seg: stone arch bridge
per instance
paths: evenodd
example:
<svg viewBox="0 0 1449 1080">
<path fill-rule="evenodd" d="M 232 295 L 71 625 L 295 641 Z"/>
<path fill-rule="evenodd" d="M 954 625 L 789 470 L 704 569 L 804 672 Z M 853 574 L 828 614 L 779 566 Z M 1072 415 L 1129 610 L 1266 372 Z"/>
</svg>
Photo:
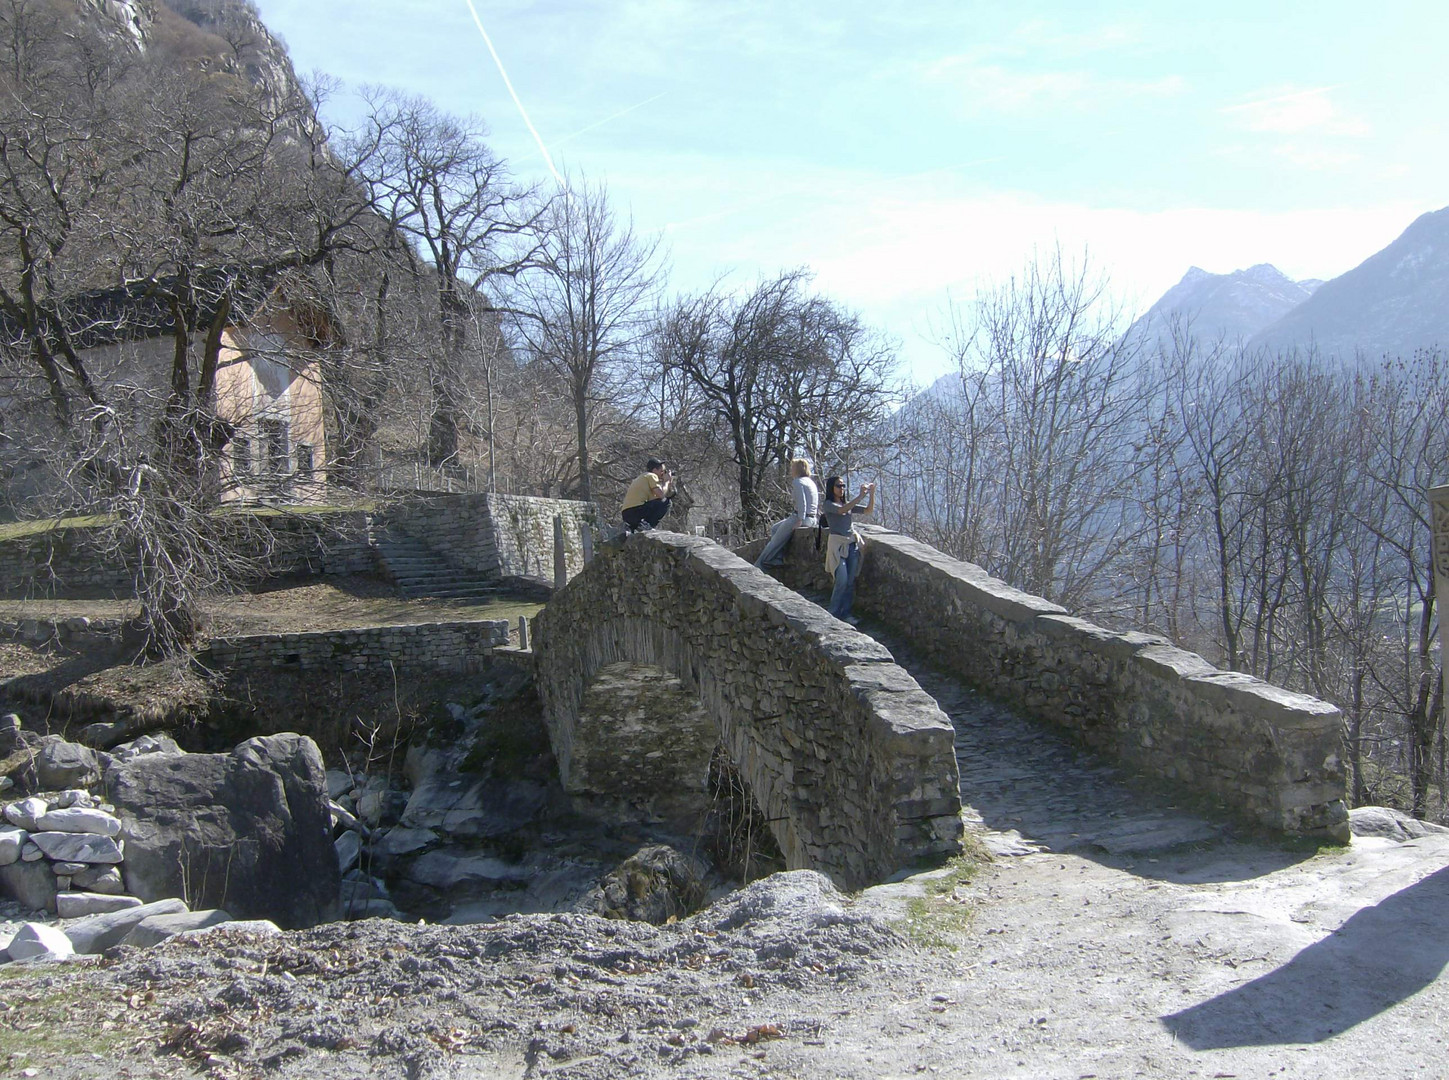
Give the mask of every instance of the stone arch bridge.
<svg viewBox="0 0 1449 1080">
<path fill-rule="evenodd" d="M 950 721 L 882 645 L 830 616 L 796 590 L 827 591 L 829 584 L 807 530 L 796 535 L 777 580 L 710 540 L 659 531 L 604 548 L 586 569 L 556 593 L 537 619 L 535 644 L 539 691 L 566 790 L 622 795 L 631 787 L 703 787 L 711 750 L 721 742 L 751 788 L 792 868 L 817 868 L 850 888 L 878 880 L 921 858 L 960 850 L 958 770 Z M 855 609 L 888 626 L 933 665 L 1010 704 L 1018 713 L 1066 727 L 1081 742 L 1132 771 L 1269 831 L 1348 841 L 1340 713 L 1333 705 L 1213 665 L 1156 635 L 1104 629 L 907 536 L 866 526 L 867 548 Z M 631 665 L 662 669 L 678 679 L 679 698 L 698 703 L 691 720 L 675 722 L 688 708 L 664 712 L 652 723 L 619 726 L 590 707 L 590 687 Z"/>
<path fill-rule="evenodd" d="M 959 852 L 962 829 L 954 732 L 948 718 L 885 648 L 712 541 L 659 531 L 602 548 L 587 568 L 554 595 L 535 622 L 537 682 L 564 788 L 576 794 L 627 795 L 629 790 L 675 785 L 703 791 L 712 751 L 721 744 L 750 787 L 790 868 L 816 868 L 850 888 L 870 883 L 918 860 Z M 610 672 L 636 672 L 640 665 L 668 672 L 699 709 L 692 720 L 668 709 L 657 723 L 627 729 L 587 708 L 589 686 Z"/>
</svg>

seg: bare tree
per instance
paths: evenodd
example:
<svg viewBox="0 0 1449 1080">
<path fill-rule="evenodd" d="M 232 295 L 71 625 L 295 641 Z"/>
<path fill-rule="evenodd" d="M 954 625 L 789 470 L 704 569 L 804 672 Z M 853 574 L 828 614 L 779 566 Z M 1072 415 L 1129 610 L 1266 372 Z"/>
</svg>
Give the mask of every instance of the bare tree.
<svg viewBox="0 0 1449 1080">
<path fill-rule="evenodd" d="M 1433 657 L 1438 636 L 1432 557 L 1432 528 L 1426 503 L 1427 489 L 1441 478 L 1445 460 L 1449 460 L 1449 377 L 1442 354 L 1426 351 L 1410 358 L 1386 360 L 1372 380 L 1369 412 L 1361 422 L 1369 443 L 1363 478 L 1384 492 L 1382 511 L 1359 519 L 1399 560 L 1400 601 L 1391 609 L 1397 640 L 1395 665 L 1376 675 L 1389 691 L 1405 724 L 1408 746 L 1412 814 L 1426 817 L 1433 774 L 1436 736 L 1442 746 L 1444 718 L 1444 685 L 1442 659 Z M 1440 764 L 1440 785 L 1445 782 Z"/>
<path fill-rule="evenodd" d="M 966 513 L 990 516 L 983 549 L 969 555 L 1016 586 L 1065 603 L 1082 605 L 1102 583 L 1107 568 L 1138 521 L 1130 499 L 1153 445 L 1147 433 L 1147 394 L 1139 373 L 1139 351 L 1122 340 L 1120 319 L 1105 306 L 1105 283 L 1092 277 L 1085 263 L 1072 268 L 1057 250 L 996 290 L 978 295 L 969 332 L 947 339 L 962 378 L 962 415 L 973 425 L 971 475 L 992 485 Z M 957 314 L 952 325 L 965 326 L 966 320 Z"/>
<path fill-rule="evenodd" d="M 767 483 L 798 447 L 822 461 L 849 461 L 851 448 L 873 447 L 873 433 L 885 422 L 892 396 L 888 381 L 894 354 L 852 314 L 827 299 L 808 294 L 809 274 L 798 269 L 761 283 L 740 298 L 724 295 L 718 287 L 697 296 L 681 298 L 665 313 L 657 333 L 656 354 L 665 378 L 683 376 L 697 396 L 698 410 L 712 419 L 724 437 L 735 469 L 743 526 L 748 534 L 767 517 Z"/>
<path fill-rule="evenodd" d="M 452 117 L 425 99 L 376 89 L 368 91 L 369 112 L 360 126 L 345 137 L 345 154 L 366 186 L 372 207 L 382 216 L 390 231 L 407 239 L 401 251 L 412 259 L 414 277 L 430 282 L 436 307 L 439 339 L 428 372 L 433 397 L 426 451 L 430 465 L 440 468 L 456 466 L 465 404 L 463 389 L 474 321 L 471 304 L 501 280 L 512 278 L 531 263 L 534 252 L 527 241 L 547 205 L 511 183 L 505 166 L 485 144 L 486 129 L 478 119 Z"/>
<path fill-rule="evenodd" d="M 622 413 L 643 403 L 643 395 L 613 383 L 626 358 L 635 358 L 646 334 L 653 296 L 663 271 L 658 239 L 637 236 L 631 220 L 619 218 L 610 205 L 606 188 L 580 177 L 568 180 L 567 190 L 554 199 L 537 222 L 536 268 L 520 277 L 518 333 L 534 356 L 554 369 L 565 382 L 574 410 L 580 499 L 592 500 L 590 433 L 596 419 L 596 406 L 605 398 Z"/>
<path fill-rule="evenodd" d="M 70 465 L 52 478 L 69 482 L 69 502 L 113 514 L 123 545 L 140 553 L 138 592 L 151 648 L 167 652 L 187 642 L 195 628 L 193 598 L 221 575 L 208 512 L 218 498 L 218 458 L 232 431 L 217 409 L 217 378 L 225 331 L 239 302 L 274 288 L 283 274 L 310 268 L 347 245 L 365 205 L 323 149 L 324 137 L 299 89 L 260 88 L 235 67 L 135 51 L 134 42 L 97 33 L 77 14 L 14 0 L 0 12 L 1 109 L 7 112 L 0 150 L 0 233 L 17 257 L 0 263 L 0 306 L 11 364 L 23 359 L 46 385 L 55 426 L 50 432 L 27 418 L 28 433 L 51 441 L 54 459 Z M 87 350 L 162 335 L 172 346 L 158 382 L 121 364 L 104 372 L 91 370 Z"/>
</svg>

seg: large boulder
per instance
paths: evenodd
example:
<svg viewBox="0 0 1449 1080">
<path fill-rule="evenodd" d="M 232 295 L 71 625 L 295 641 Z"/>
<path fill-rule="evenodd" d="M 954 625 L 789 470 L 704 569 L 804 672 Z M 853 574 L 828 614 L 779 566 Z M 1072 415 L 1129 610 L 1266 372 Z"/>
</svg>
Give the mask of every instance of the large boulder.
<svg viewBox="0 0 1449 1080">
<path fill-rule="evenodd" d="M 34 762 L 37 786 L 42 790 L 57 790 L 67 788 L 87 788 L 100 777 L 100 764 L 96 753 L 88 747 L 70 742 L 59 736 L 44 736 Z"/>
<path fill-rule="evenodd" d="M 152 915 L 140 921 L 120 940 L 120 944 L 143 948 L 147 948 L 178 934 L 207 928 L 232 921 L 229 913 L 219 910 L 202 911 Z"/>
<path fill-rule="evenodd" d="M 583 908 L 608 918 L 650 922 L 657 925 L 689 915 L 703 904 L 707 891 L 703 881 L 705 867 L 698 861 L 666 845 L 655 845 L 642 848 L 607 875 L 584 899 Z"/>
<path fill-rule="evenodd" d="M 1449 832 L 1445 827 L 1416 819 L 1402 811 L 1380 806 L 1361 806 L 1349 811 L 1351 833 L 1354 837 L 1365 838 L 1370 837 L 1390 840 L 1400 843 L 1434 834 Z"/>
<path fill-rule="evenodd" d="M 187 905 L 180 899 L 172 898 L 141 905 L 134 905 L 110 912 L 96 914 L 70 921 L 64 929 L 76 952 L 83 954 L 98 954 L 119 943 L 137 926 L 149 918 L 164 915 L 187 914 Z"/>
<path fill-rule="evenodd" d="M 8 865 L 19 861 L 21 851 L 28 838 L 28 833 L 22 829 L 6 826 L 0 826 L 0 866 Z"/>
<path fill-rule="evenodd" d="M 17 751 L 23 749 L 35 750 L 39 748 L 42 736 L 38 733 L 23 728 L 19 716 L 13 713 L 8 713 L 0 717 L 0 759 L 8 758 Z"/>
<path fill-rule="evenodd" d="M 61 919 L 74 919 L 123 911 L 141 906 L 141 901 L 133 896 L 101 893 L 62 891 L 56 895 L 56 911 Z"/>
<path fill-rule="evenodd" d="M 72 944 L 66 934 L 58 928 L 47 924 L 29 922 L 24 924 L 7 945 L 9 958 L 16 961 L 39 957 L 65 958 L 74 954 Z"/>
<path fill-rule="evenodd" d="M 61 862 L 74 862 L 86 864 L 116 864 L 122 862 L 123 856 L 122 851 L 116 840 L 111 837 L 88 833 L 44 832 L 32 832 L 28 838 L 51 860 Z"/>
<path fill-rule="evenodd" d="M 144 900 L 183 896 L 194 908 L 223 908 L 242 920 L 264 918 L 290 930 L 337 919 L 340 872 L 334 847 L 325 775 L 319 750 L 312 739 L 289 733 L 250 739 L 224 755 L 148 753 L 125 761 L 113 761 L 105 772 L 105 789 L 121 820 L 126 855 L 123 871 L 128 891 Z"/>
</svg>

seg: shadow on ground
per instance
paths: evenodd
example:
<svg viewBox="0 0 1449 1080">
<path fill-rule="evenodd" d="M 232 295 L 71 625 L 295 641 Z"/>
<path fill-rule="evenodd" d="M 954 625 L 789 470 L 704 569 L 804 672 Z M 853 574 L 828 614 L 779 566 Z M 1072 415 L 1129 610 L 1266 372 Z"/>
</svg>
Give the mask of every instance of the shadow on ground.
<svg viewBox="0 0 1449 1080">
<path fill-rule="evenodd" d="M 1322 940 L 1302 950 L 1286 964 L 1268 974 L 1186 1010 L 1162 1018 L 1162 1023 L 1184 1044 L 1196 1050 L 1322 1042 L 1393 1007 L 1434 982 L 1449 962 L 1449 927 L 1442 918 L 1449 907 L 1449 868 L 1445 868 L 1361 911 Z"/>
</svg>

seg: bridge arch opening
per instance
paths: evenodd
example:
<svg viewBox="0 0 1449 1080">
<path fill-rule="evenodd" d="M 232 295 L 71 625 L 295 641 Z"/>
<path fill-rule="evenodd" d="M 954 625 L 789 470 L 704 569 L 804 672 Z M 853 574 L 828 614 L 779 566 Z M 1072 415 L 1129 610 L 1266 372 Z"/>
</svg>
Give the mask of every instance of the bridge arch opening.
<svg viewBox="0 0 1449 1080">
<path fill-rule="evenodd" d="M 689 791 L 708 781 L 708 760 L 718 744 L 749 789 L 788 867 L 819 869 L 850 888 L 878 880 L 915 861 L 959 852 L 962 827 L 951 721 L 883 648 L 716 544 L 703 539 L 661 532 L 601 550 L 586 570 L 557 592 L 535 622 L 538 687 L 565 791 L 606 786 L 597 777 L 678 778 Z M 687 697 L 703 710 L 677 726 L 665 712 L 650 713 L 634 690 L 645 683 L 683 707 Z M 673 749 L 649 758 L 668 739 Z M 631 714 L 626 724 L 608 718 Z"/>
</svg>

